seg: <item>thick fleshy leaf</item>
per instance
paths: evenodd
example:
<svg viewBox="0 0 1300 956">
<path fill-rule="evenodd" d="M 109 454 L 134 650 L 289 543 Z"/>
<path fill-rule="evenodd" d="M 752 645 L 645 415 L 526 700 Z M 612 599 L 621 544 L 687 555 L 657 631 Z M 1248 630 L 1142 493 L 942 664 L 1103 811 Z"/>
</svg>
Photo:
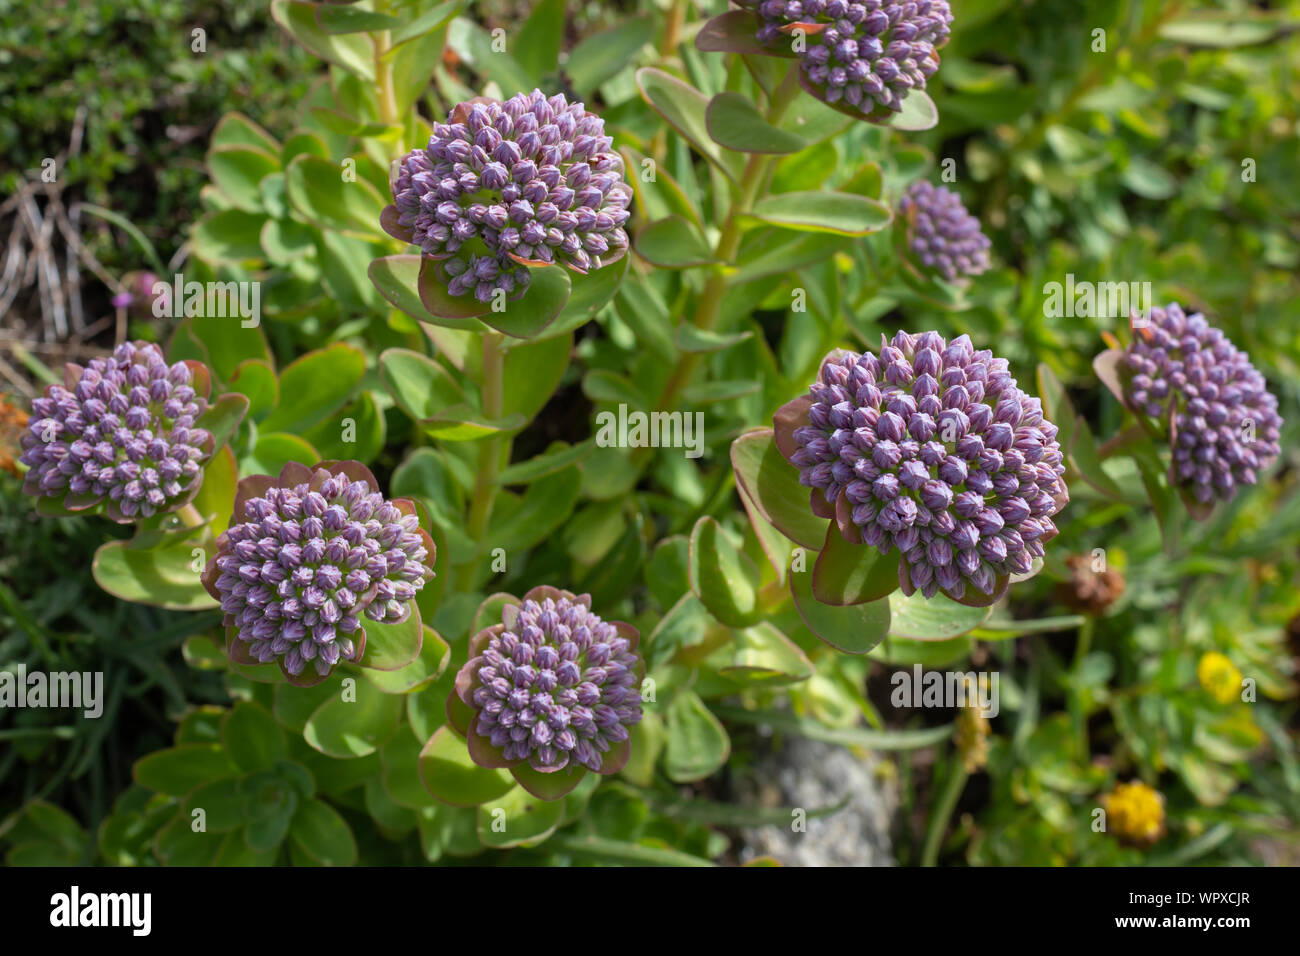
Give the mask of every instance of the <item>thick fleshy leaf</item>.
<svg viewBox="0 0 1300 956">
<path fill-rule="evenodd" d="M 1102 383 L 1122 405 L 1127 406 L 1124 389 L 1120 376 L 1120 366 L 1123 353 L 1116 349 L 1109 349 L 1099 354 L 1094 358 L 1093 367 L 1098 378 Z"/>
<path fill-rule="evenodd" d="M 397 29 L 403 24 L 396 18 L 351 6 L 332 3 L 315 4 L 315 18 L 318 26 L 327 34 L 344 34 Z"/>
<path fill-rule="evenodd" d="M 264 211 L 259 185 L 262 179 L 278 171 L 280 164 L 277 156 L 262 148 L 240 145 L 211 148 L 207 157 L 207 165 L 212 182 L 233 207 L 242 211 L 254 213 Z"/>
<path fill-rule="evenodd" d="M 530 459 L 512 465 L 501 471 L 497 478 L 497 485 L 504 486 L 528 484 L 538 479 L 555 473 L 584 460 L 590 455 L 595 446 L 594 438 L 572 447 L 562 442 L 553 443 L 545 452 Z"/>
<path fill-rule="evenodd" d="M 473 20 L 467 17 L 460 16 L 451 22 L 448 35 L 449 47 L 457 52 L 459 58 L 489 81 L 493 81 L 509 96 L 518 91 L 529 91 L 534 85 L 533 81 L 511 54 L 498 46 L 495 37 Z"/>
<path fill-rule="evenodd" d="M 510 773 L 523 789 L 534 798 L 543 801 L 559 801 L 573 791 L 588 776 L 589 771 L 579 765 L 574 764 L 553 772 L 540 772 L 524 762 L 511 768 Z M 557 804 L 563 813 L 563 803 Z"/>
<path fill-rule="evenodd" d="M 299 155 L 285 169 L 285 192 L 290 205 L 306 220 L 324 231 L 337 231 L 359 238 L 385 238 L 380 222 L 386 202 L 375 186 L 363 176 L 355 175 L 345 181 L 342 166 L 311 155 Z"/>
<path fill-rule="evenodd" d="M 419 755 L 423 746 L 414 734 L 403 731 L 398 733 L 386 744 L 381 753 L 382 772 L 381 784 L 388 797 L 399 806 L 414 810 L 419 810 L 436 805 L 435 800 L 424 786 L 419 774 Z"/>
<path fill-rule="evenodd" d="M 373 52 L 369 38 L 350 34 L 338 35 L 327 33 L 318 23 L 315 14 L 317 4 L 295 0 L 272 0 L 271 9 L 272 17 L 287 33 L 318 57 L 341 66 L 365 80 L 374 81 Z"/>
<path fill-rule="evenodd" d="M 368 670 L 364 673 L 368 681 L 388 694 L 407 694 L 427 686 L 443 674 L 451 658 L 450 646 L 435 630 L 426 624 L 422 629 L 422 641 L 418 656 L 408 664 L 394 671 Z M 371 638 L 374 633 L 368 623 L 367 628 L 367 652 L 369 651 Z"/>
<path fill-rule="evenodd" d="M 406 349 L 397 348 L 384 351 L 379 358 L 379 374 L 389 394 L 401 409 L 418 421 L 424 421 L 451 407 L 462 405 L 467 401 L 459 386 L 439 363 L 421 353 Z"/>
<path fill-rule="evenodd" d="M 229 755 L 243 772 L 270 770 L 287 754 L 287 741 L 272 715 L 258 704 L 248 701 L 238 701 L 222 721 L 221 730 L 222 740 Z"/>
<path fill-rule="evenodd" d="M 286 684 L 278 686 L 274 690 L 273 714 L 280 724 L 295 734 L 300 734 L 308 721 L 317 708 L 327 701 L 339 695 L 341 676 L 336 672 L 328 683 L 322 683 L 310 688 L 296 688 Z"/>
<path fill-rule="evenodd" d="M 803 231 L 823 232 L 851 236 L 862 236 L 879 231 L 889 225 L 893 218 L 890 209 L 881 203 L 862 195 L 821 191 L 782 193 L 769 196 L 757 201 L 750 215 L 754 218 L 785 228 Z"/>
<path fill-rule="evenodd" d="M 505 415 L 519 414 L 526 420 L 531 420 L 550 399 L 563 378 L 569 366 L 573 343 L 571 334 L 565 334 L 522 343 L 513 343 L 504 356 L 501 412 Z"/>
<path fill-rule="evenodd" d="M 800 682 L 812 676 L 814 667 L 806 654 L 777 628 L 769 622 L 764 621 L 752 627 L 734 632 L 733 639 L 732 663 L 720 669 L 721 674 L 731 679 L 771 687 Z"/>
<path fill-rule="evenodd" d="M 518 413 L 495 419 L 489 418 L 473 407 L 462 404 L 443 409 L 421 423 L 429 434 L 446 441 L 473 441 L 503 433 L 519 431 L 528 421 Z"/>
<path fill-rule="evenodd" d="M 902 131 L 921 131 L 930 129 L 936 126 L 939 120 L 938 110 L 933 101 L 925 91 L 913 89 L 904 97 L 901 112 L 894 114 L 881 124 Z"/>
<path fill-rule="evenodd" d="M 1069 462 L 1086 482 L 1108 498 L 1136 504 L 1102 467 L 1095 440 L 1085 420 L 1076 413 L 1063 385 L 1047 364 L 1039 364 L 1037 371 L 1037 381 L 1044 408 L 1044 416 L 1059 428 L 1057 439 Z"/>
<path fill-rule="evenodd" d="M 556 829 L 565 814 L 563 802 L 542 800 L 520 786 L 513 789 L 499 799 L 491 801 L 478 807 L 478 833 L 480 841 L 486 846 L 500 849 L 523 845 L 530 845 L 543 841 Z"/>
<path fill-rule="evenodd" d="M 961 661 L 967 661 L 974 646 L 974 638 L 968 634 L 945 641 L 922 641 L 891 636 L 871 651 L 869 657 L 892 665 L 909 666 L 920 664 L 927 669 L 944 668 Z"/>
<path fill-rule="evenodd" d="M 794 133 L 811 145 L 822 143 L 854 126 L 854 119 L 828 106 L 816 97 L 795 97 L 785 111 L 780 122 L 782 128 Z M 871 196 L 866 190 L 855 187 L 856 174 L 841 187 L 842 191 Z M 783 79 L 786 69 L 799 69 L 798 65 L 781 64 L 776 78 Z M 864 168 L 859 164 L 859 173 Z M 798 177 L 793 181 L 798 184 Z M 805 184 L 799 183 L 802 189 Z"/>
<path fill-rule="evenodd" d="M 247 360 L 238 366 L 229 380 L 228 384 L 230 389 L 247 397 L 250 402 L 246 418 L 259 423 L 265 419 L 279 402 L 279 388 L 278 377 L 269 362 L 258 360 Z"/>
<path fill-rule="evenodd" d="M 634 247 L 638 255 L 651 264 L 666 268 L 682 269 L 711 263 L 717 261 L 712 250 L 697 229 L 684 218 L 674 215 L 646 224 L 634 236 Z"/>
<path fill-rule="evenodd" d="M 216 608 L 218 603 L 203 586 L 202 574 L 209 557 L 199 539 L 182 534 L 170 536 L 148 548 L 132 547 L 131 541 L 110 541 L 96 551 L 92 564 L 92 571 L 97 584 L 105 591 L 123 600 L 175 610 L 195 611 Z"/>
<path fill-rule="evenodd" d="M 452 806 L 473 807 L 502 797 L 516 785 L 514 779 L 504 770 L 482 768 L 473 763 L 465 744 L 450 727 L 445 726 L 436 730 L 419 755 L 420 775 L 427 789 L 439 800 Z"/>
<path fill-rule="evenodd" d="M 260 238 L 260 231 L 265 220 L 264 214 L 246 212 L 231 208 L 206 215 L 196 222 L 191 233 L 191 242 L 195 253 L 207 262 L 259 260 L 264 256 Z"/>
<path fill-rule="evenodd" d="M 413 600 L 410 604 L 410 613 L 406 620 L 400 623 L 378 623 L 367 619 L 363 622 L 366 632 L 366 645 L 360 666 L 381 671 L 397 671 L 418 659 L 422 645 L 423 631 L 419 609 Z"/>
<path fill-rule="evenodd" d="M 765 54 L 769 51 L 757 40 L 758 20 L 754 11 L 732 9 L 707 21 L 697 34 L 695 40 L 696 49 L 707 52 L 724 52 L 744 54 Z"/>
<path fill-rule="evenodd" d="M 207 832 L 217 833 L 230 832 L 244 825 L 244 799 L 238 778 L 230 777 L 200 786 L 185 796 L 181 805 L 184 813 L 192 822 L 195 818 L 192 811 L 202 808 Z M 284 738 L 278 728 L 273 725 L 272 729 L 277 736 Z"/>
<path fill-rule="evenodd" d="M 280 431 L 299 433 L 325 419 L 342 407 L 355 395 L 365 371 L 365 356 L 358 350 L 343 343 L 336 343 L 324 349 L 307 353 L 284 368 L 280 376 L 280 401 L 275 409 L 260 426 L 261 431 Z"/>
<path fill-rule="evenodd" d="M 1194 47 L 1222 49 L 1263 44 L 1292 29 L 1292 25 L 1280 18 L 1268 18 L 1235 11 L 1200 10 L 1194 12 L 1190 11 L 1160 25 L 1158 32 L 1162 38 Z"/>
<path fill-rule="evenodd" d="M 385 744 L 398 728 L 403 709 L 401 697 L 384 693 L 366 682 L 354 678 L 355 684 L 343 689 L 320 705 L 307 720 L 303 732 L 304 739 L 314 749 L 331 757 L 349 759 L 368 756 Z M 309 662 L 307 668 L 315 670 Z"/>
<path fill-rule="evenodd" d="M 320 459 L 320 454 L 307 442 L 296 435 L 286 432 L 265 432 L 259 434 L 256 443 L 251 452 L 240 459 L 240 470 L 246 473 L 251 472 L 276 473 L 286 464 L 292 462 L 308 465 L 313 464 Z"/>
<path fill-rule="evenodd" d="M 785 154 L 797 152 L 809 144 L 798 135 L 767 123 L 750 98 L 739 93 L 728 91 L 717 95 L 710 101 L 706 111 L 706 124 L 708 132 L 715 142 L 728 149 L 740 152 L 767 154 Z"/>
<path fill-rule="evenodd" d="M 1063 450 L 1068 453 L 1074 439 L 1075 413 L 1064 386 L 1048 364 L 1040 363 L 1036 370 L 1036 380 L 1045 418 L 1058 426 L 1057 440 Z"/>
<path fill-rule="evenodd" d="M 656 546 L 645 568 L 644 578 L 651 594 L 662 608 L 670 609 L 690 590 L 689 575 L 689 538 L 682 535 L 674 535 L 660 541 Z"/>
<path fill-rule="evenodd" d="M 196 788 L 216 780 L 237 776 L 240 772 L 239 767 L 218 743 L 194 743 L 157 751 L 138 760 L 133 767 L 133 776 L 136 782 L 148 789 L 174 796 L 184 796 Z"/>
<path fill-rule="evenodd" d="M 509 606 L 518 607 L 522 602 L 513 595 L 501 592 L 486 596 L 476 609 L 471 622 L 470 633 L 474 635 L 472 640 L 480 640 L 484 646 L 490 637 L 479 637 L 484 631 L 503 624 L 503 611 Z M 471 653 L 477 653 L 481 648 L 471 645 Z M 517 614 L 517 610 L 511 613 Z"/>
<path fill-rule="evenodd" d="M 236 392 L 221 395 L 204 413 L 196 422 L 196 427 L 212 432 L 215 448 L 220 448 L 226 444 L 234 434 L 245 417 L 250 407 L 250 400 L 246 395 Z"/>
<path fill-rule="evenodd" d="M 243 114 L 238 112 L 227 112 L 218 122 L 212 133 L 210 148 L 241 145 L 259 148 L 278 155 L 281 146 L 266 130 Z"/>
<path fill-rule="evenodd" d="M 739 176 L 738 156 L 723 152 L 709 136 L 705 116 L 708 102 L 705 96 L 687 83 L 661 70 L 647 67 L 636 71 L 636 81 L 643 98 L 656 112 L 722 172 L 735 182 Z"/>
<path fill-rule="evenodd" d="M 632 175 L 629 180 L 634 193 L 635 207 L 645 221 L 653 221 L 671 214 L 686 218 L 697 226 L 702 226 L 701 216 L 694 200 L 674 177 L 663 167 L 654 165 L 654 160 L 627 146 L 621 146 L 620 152 L 628 169 L 641 175 Z M 651 178 L 644 174 L 650 171 L 654 172 Z"/>
<path fill-rule="evenodd" d="M 718 620 L 733 627 L 745 627 L 756 622 L 761 612 L 757 597 L 761 574 L 752 560 L 732 544 L 726 533 L 714 518 L 704 516 L 695 524 L 690 540 L 688 564 L 691 589 Z"/>
<path fill-rule="evenodd" d="M 888 600 L 883 599 L 868 603 L 846 606 L 829 605 L 819 602 L 812 593 L 813 571 L 791 571 L 789 577 L 791 590 L 798 613 L 810 631 L 830 646 L 850 654 L 865 654 L 877 645 L 888 632 L 890 621 L 890 605 Z"/>
<path fill-rule="evenodd" d="M 646 16 L 633 16 L 620 22 L 612 28 L 589 35 L 579 42 L 569 54 L 563 68 L 575 92 L 582 96 L 588 96 L 630 63 L 641 48 L 647 44 L 652 34 L 652 25 Z"/>
<path fill-rule="evenodd" d="M 356 863 L 358 853 L 355 839 L 348 824 L 338 812 L 318 798 L 300 802 L 289 829 L 289 837 L 296 849 L 318 865 L 333 866 L 350 866 Z"/>
<path fill-rule="evenodd" d="M 683 690 L 675 696 L 668 708 L 666 718 L 666 738 L 664 754 L 664 770 L 671 781 L 685 783 L 704 779 L 720 769 L 730 755 L 730 741 L 725 728 L 694 691 Z"/>
<path fill-rule="evenodd" d="M 576 467 L 571 467 L 545 476 L 530 484 L 522 498 L 501 500 L 502 507 L 494 509 L 485 540 L 509 553 L 531 547 L 544 540 L 562 524 L 572 512 L 581 491 L 581 484 Z"/>
<path fill-rule="evenodd" d="M 927 600 L 919 591 L 908 597 L 898 592 L 890 594 L 890 636 L 923 641 L 944 641 L 964 635 L 982 624 L 991 614 L 991 607 L 971 607 L 954 601 L 941 593 Z"/>
<path fill-rule="evenodd" d="M 730 455 L 743 502 L 794 542 L 805 548 L 816 550 L 821 548 L 826 537 L 827 521 L 813 514 L 809 506 L 809 489 L 798 483 L 798 470 L 786 461 L 775 446 L 772 429 L 760 429 L 743 434 L 732 443 Z"/>
<path fill-rule="evenodd" d="M 233 504 L 238 475 L 237 464 L 233 453 L 229 447 L 223 447 L 204 467 L 203 483 L 192 501 L 199 514 L 209 519 L 209 527 L 214 535 L 219 535 L 225 530 L 233 514 Z"/>
<path fill-rule="evenodd" d="M 546 328 L 538 338 L 543 340 L 563 335 L 581 327 L 593 319 L 618 291 L 631 267 L 632 257 L 625 255 L 618 260 L 584 274 L 569 272 L 571 287 L 569 298 L 557 319 Z"/>
<path fill-rule="evenodd" d="M 303 436 L 319 453 L 323 459 L 353 459 L 367 464 L 376 458 L 386 445 L 386 419 L 374 392 L 362 391 L 355 400 L 340 410 L 335 419 L 323 421 L 305 432 Z"/>
<path fill-rule="evenodd" d="M 531 282 L 525 294 L 517 300 L 506 300 L 502 312 L 490 309 L 479 316 L 483 323 L 513 338 L 524 339 L 535 338 L 550 326 L 565 308 L 571 292 L 571 281 L 567 272 L 558 266 L 531 267 Z"/>
<path fill-rule="evenodd" d="M 526 72 L 535 77 L 540 77 L 557 70 L 565 29 L 565 0 L 539 0 L 533 7 L 527 19 L 520 28 L 512 48 L 515 58 Z"/>
<path fill-rule="evenodd" d="M 374 259 L 366 270 L 372 282 L 384 299 L 407 315 L 420 321 L 450 328 L 479 332 L 486 330 L 483 324 L 473 317 L 487 307 L 470 298 L 474 305 L 465 309 L 471 314 L 457 314 L 452 308 L 441 308 L 436 314 L 426 307 L 422 298 L 421 275 L 427 261 L 419 255 L 398 255 Z"/>
<path fill-rule="evenodd" d="M 876 548 L 861 544 L 853 544 L 846 541 L 837 526 L 833 525 L 828 529 L 825 541 L 814 568 L 812 579 L 812 591 L 817 600 L 825 604 L 847 606 L 877 601 L 899 588 L 898 569 L 898 555 L 895 550 L 884 556 Z"/>
<path fill-rule="evenodd" d="M 733 333 L 723 333 L 702 329 L 690 323 L 683 323 L 677 327 L 674 337 L 675 346 L 682 352 L 695 353 L 710 353 L 724 350 L 748 340 L 753 337 L 753 331 L 749 330 Z"/>
</svg>

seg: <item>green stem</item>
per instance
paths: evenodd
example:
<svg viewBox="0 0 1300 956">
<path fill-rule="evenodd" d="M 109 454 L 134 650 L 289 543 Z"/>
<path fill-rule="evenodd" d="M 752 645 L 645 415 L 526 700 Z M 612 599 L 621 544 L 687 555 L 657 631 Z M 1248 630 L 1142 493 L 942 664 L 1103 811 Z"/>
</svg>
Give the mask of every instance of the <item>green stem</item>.
<svg viewBox="0 0 1300 956">
<path fill-rule="evenodd" d="M 1083 663 L 1089 652 L 1095 628 L 1095 619 L 1088 615 L 1080 627 L 1071 669 L 1070 708 L 1081 760 L 1086 763 L 1090 758 L 1090 744 L 1087 727 L 1087 713 L 1079 680 Z"/>
<path fill-rule="evenodd" d="M 377 92 L 377 102 L 380 120 L 385 125 L 396 126 L 401 124 L 398 112 L 394 87 L 392 60 L 386 56 L 390 48 L 390 31 L 380 31 L 373 36 L 373 62 Z M 403 140 L 400 134 L 396 146 L 396 152 L 399 156 L 403 151 Z"/>
<path fill-rule="evenodd" d="M 1111 437 L 1098 447 L 1098 460 L 1103 461 L 1145 440 L 1148 436 L 1146 431 L 1140 424 L 1134 424 Z"/>
<path fill-rule="evenodd" d="M 483 536 L 487 531 L 497 490 L 496 481 L 504 455 L 508 454 L 509 442 L 495 435 L 480 440 L 475 486 L 466 525 L 466 533 L 476 544 L 475 558 L 461 568 L 460 590 L 472 590 L 477 562 L 483 551 Z M 481 335 L 482 353 L 482 404 L 485 417 L 493 423 L 502 417 L 503 402 L 504 352 L 501 347 L 505 335 L 498 332 L 488 332 Z"/>
<path fill-rule="evenodd" d="M 720 305 L 727 290 L 728 280 L 724 267 L 731 264 L 736 257 L 742 236 L 741 219 L 749 212 L 775 161 L 775 156 L 750 153 L 738 184 L 736 198 L 731 206 L 714 249 L 714 257 L 718 263 L 707 281 L 695 311 L 694 324 L 704 330 L 712 329 L 718 318 Z M 679 392 L 690 379 L 698 364 L 702 353 L 687 353 L 681 357 L 669 378 L 655 407 L 659 409 L 670 408 Z M 800 90 L 797 65 L 792 66 L 771 96 L 765 116 L 766 120 L 773 125 L 778 123 Z"/>
<path fill-rule="evenodd" d="M 758 605 L 766 613 L 772 613 L 784 605 L 791 597 L 789 589 L 779 581 L 773 581 L 758 591 Z"/>
<path fill-rule="evenodd" d="M 666 16 L 665 28 L 659 49 L 661 57 L 673 56 L 680 41 L 680 37 L 686 14 L 686 0 L 673 0 Z"/>
<path fill-rule="evenodd" d="M 205 526 L 207 522 L 198 511 L 193 503 L 188 503 L 178 509 L 175 513 L 184 526 L 188 528 L 196 528 Z"/>
<path fill-rule="evenodd" d="M 943 835 L 947 830 L 949 821 L 969 776 L 959 757 L 954 756 L 949 777 L 939 801 L 935 806 L 928 827 L 921 862 L 923 866 L 936 866 Z"/>
</svg>

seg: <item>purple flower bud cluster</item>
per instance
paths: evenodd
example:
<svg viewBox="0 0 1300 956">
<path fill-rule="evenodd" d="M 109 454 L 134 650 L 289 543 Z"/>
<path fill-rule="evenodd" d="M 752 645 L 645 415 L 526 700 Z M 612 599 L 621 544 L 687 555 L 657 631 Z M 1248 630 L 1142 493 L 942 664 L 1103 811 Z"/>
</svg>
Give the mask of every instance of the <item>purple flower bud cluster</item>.
<svg viewBox="0 0 1300 956">
<path fill-rule="evenodd" d="M 375 622 L 400 623 L 410 616 L 410 603 L 433 572 L 426 563 L 430 556 L 415 513 L 404 513 L 363 480 L 350 479 L 343 471 L 318 466 L 307 481 L 265 488 L 259 496 L 247 498 L 218 542 L 219 551 L 208 571 L 216 576 L 210 587 L 250 657 L 264 664 L 281 659 L 288 674 L 299 675 L 310 661 L 319 675 L 326 676 L 339 661 L 359 658 L 362 616 Z"/>
<path fill-rule="evenodd" d="M 937 49 L 946 43 L 953 18 L 947 0 L 911 0 L 902 3 L 883 0 L 764 0 L 756 5 L 761 25 L 757 37 L 764 44 L 788 43 L 791 25 L 825 25 L 818 33 L 807 29 L 806 48 L 799 55 L 803 73 L 828 103 L 844 103 L 867 115 L 880 108 L 897 113 L 910 89 L 925 89 L 927 79 L 940 67 Z"/>
<path fill-rule="evenodd" d="M 530 280 L 526 263 L 563 264 L 582 274 L 620 259 L 629 248 L 625 227 L 632 192 L 623 180 L 623 161 L 605 134 L 603 120 L 560 94 L 548 98 L 536 89 L 530 94 L 519 93 L 503 103 L 474 101 L 458 106 L 446 123 L 436 123 L 428 147 L 414 150 L 401 159 L 392 185 L 398 225 L 427 256 L 445 261 L 451 295 L 471 294 L 486 303 L 499 288 L 514 297 L 522 294 Z"/>
<path fill-rule="evenodd" d="M 468 701 L 476 711 L 475 730 L 500 749 L 506 761 L 527 761 L 532 768 L 544 772 L 559 770 L 573 762 L 594 771 L 601 771 L 604 753 L 629 738 L 629 729 L 641 720 L 639 660 L 628 637 L 577 601 L 547 596 L 539 601 L 526 597 L 521 607 L 509 605 L 503 613 L 504 627 L 492 636 L 473 662 L 475 685 Z"/>
<path fill-rule="evenodd" d="M 111 304 L 116 308 L 129 308 L 136 305 L 138 312 L 147 313 L 147 308 L 155 298 L 153 288 L 158 280 L 156 275 L 150 271 L 129 275 L 123 285 L 123 290 L 112 297 Z"/>
<path fill-rule="evenodd" d="M 1219 329 L 1211 327 L 1200 313 L 1188 316 L 1176 302 L 1165 308 L 1153 307 L 1144 327 L 1133 314 L 1134 338 L 1122 356 L 1126 397 L 1131 407 L 1165 423 L 1173 418 L 1172 452 L 1174 480 L 1203 504 L 1233 498 L 1239 485 L 1255 484 L 1258 471 L 1268 467 L 1280 453 L 1279 438 L 1282 424 L 1276 397 L 1268 392 L 1265 379 Z"/>
<path fill-rule="evenodd" d="M 68 507 L 80 511 L 107 499 L 109 516 L 121 522 L 136 520 L 173 510 L 189 500 L 202 482 L 202 465 L 213 452 L 213 435 L 195 425 L 208 407 L 207 397 L 196 392 L 193 370 L 184 361 L 168 366 L 160 347 L 144 341 L 119 345 L 109 358 L 93 358 L 86 367 L 68 365 L 64 385 L 49 385 L 43 397 L 34 399 L 27 432 L 22 436 L 22 463 L 30 468 L 25 480 L 26 493 L 61 501 Z"/>
<path fill-rule="evenodd" d="M 945 280 L 952 281 L 960 277 L 977 275 L 989 269 L 990 240 L 982 233 L 978 219 L 968 213 L 957 193 L 921 180 L 909 186 L 900 202 L 900 217 L 908 223 L 907 248 L 920 265 L 938 272 Z"/>
<path fill-rule="evenodd" d="M 1057 427 L 1043 418 L 1041 402 L 1020 390 L 1005 361 L 984 350 L 976 351 L 965 334 L 948 343 L 936 331 L 916 335 L 900 332 L 876 354 L 839 353 L 828 358 L 810 392 L 809 424 L 795 429 L 792 463 L 800 469 L 800 483 L 822 492 L 826 502 L 847 515 L 865 542 L 885 553 L 901 551 L 900 578 L 905 591 L 919 590 L 928 598 L 940 591 L 960 600 L 968 583 L 985 596 L 993 594 L 998 575 L 1027 573 L 1057 530 L 1051 518 L 1068 500 Z"/>
</svg>

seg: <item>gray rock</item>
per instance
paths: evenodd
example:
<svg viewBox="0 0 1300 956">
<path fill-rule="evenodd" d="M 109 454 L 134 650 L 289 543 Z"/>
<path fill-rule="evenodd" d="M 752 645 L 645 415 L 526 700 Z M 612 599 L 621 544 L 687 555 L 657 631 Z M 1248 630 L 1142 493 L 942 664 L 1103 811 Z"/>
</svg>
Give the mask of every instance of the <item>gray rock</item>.
<svg viewBox="0 0 1300 956">
<path fill-rule="evenodd" d="M 869 753 L 863 757 L 844 747 L 786 735 L 782 746 L 761 756 L 750 771 L 734 779 L 734 798 L 747 806 L 803 808 L 810 815 L 801 823 L 742 828 L 741 862 L 768 855 L 790 866 L 896 866 L 889 833 L 898 802 L 897 785 L 878 774 L 879 758 Z M 844 806 L 829 816 L 812 818 L 814 812 L 844 802 Z"/>
</svg>

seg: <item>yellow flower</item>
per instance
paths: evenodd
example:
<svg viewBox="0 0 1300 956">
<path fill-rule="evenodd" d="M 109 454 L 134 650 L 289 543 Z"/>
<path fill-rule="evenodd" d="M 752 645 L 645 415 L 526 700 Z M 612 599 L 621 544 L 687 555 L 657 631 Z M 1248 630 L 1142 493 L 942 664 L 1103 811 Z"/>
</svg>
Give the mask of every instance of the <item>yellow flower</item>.
<svg viewBox="0 0 1300 956">
<path fill-rule="evenodd" d="M 989 722 L 976 708 L 964 707 L 958 712 L 954 740 L 954 744 L 967 772 L 973 773 L 980 769 L 987 763 L 988 753 L 988 737 L 991 731 Z"/>
<path fill-rule="evenodd" d="M 21 476 L 15 460 L 21 452 L 19 437 L 28 424 L 28 415 L 16 406 L 11 404 L 6 397 L 0 395 L 0 470 L 6 471 L 17 477 Z"/>
<path fill-rule="evenodd" d="M 1208 652 L 1201 657 L 1197 669 L 1197 674 L 1200 685 L 1218 701 L 1223 704 L 1229 704 L 1239 699 L 1242 685 L 1242 673 L 1225 654 L 1217 652 Z"/>
<path fill-rule="evenodd" d="M 1107 815 L 1108 828 L 1123 842 L 1139 846 L 1150 846 L 1159 840 L 1165 833 L 1164 800 L 1162 795 L 1142 782 L 1136 781 L 1128 784 L 1118 784 L 1113 792 L 1103 796 L 1102 802 Z"/>
</svg>

